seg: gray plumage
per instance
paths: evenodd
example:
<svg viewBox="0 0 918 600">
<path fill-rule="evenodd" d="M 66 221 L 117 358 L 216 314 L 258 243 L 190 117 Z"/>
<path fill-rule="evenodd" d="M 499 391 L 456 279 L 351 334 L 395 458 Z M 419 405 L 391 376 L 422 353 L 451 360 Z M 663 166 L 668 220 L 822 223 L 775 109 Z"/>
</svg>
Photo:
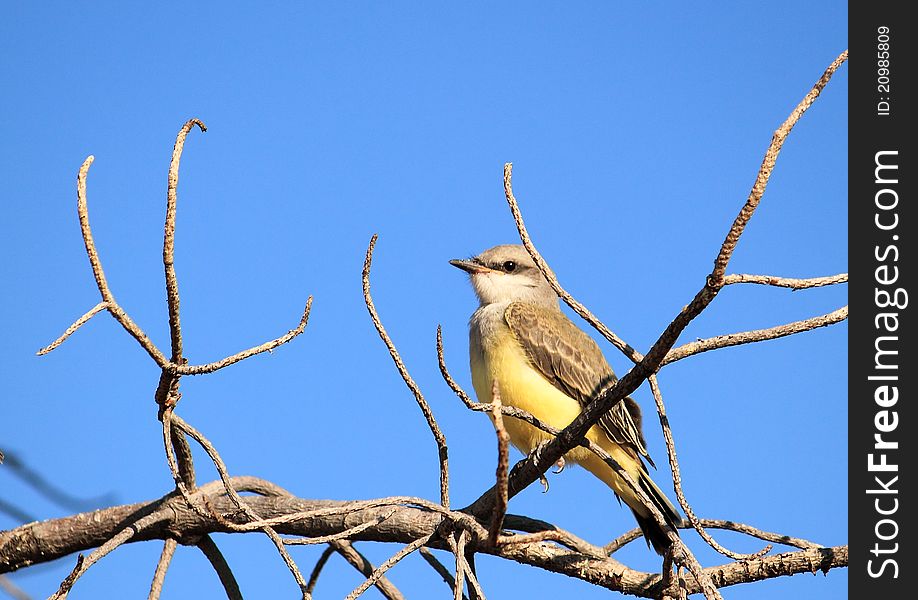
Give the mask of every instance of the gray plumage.
<svg viewBox="0 0 918 600">
<path fill-rule="evenodd" d="M 618 380 L 594 340 L 577 327 L 561 311 L 530 304 L 512 301 L 504 312 L 504 320 L 524 349 L 532 365 L 558 389 L 585 406 L 592 400 L 596 392 L 606 384 Z M 599 421 L 600 428 L 614 441 L 648 460 L 650 464 L 654 464 L 648 453 L 642 431 L 642 419 L 640 407 L 633 399 L 627 397 L 622 401 L 618 402 Z"/>
</svg>

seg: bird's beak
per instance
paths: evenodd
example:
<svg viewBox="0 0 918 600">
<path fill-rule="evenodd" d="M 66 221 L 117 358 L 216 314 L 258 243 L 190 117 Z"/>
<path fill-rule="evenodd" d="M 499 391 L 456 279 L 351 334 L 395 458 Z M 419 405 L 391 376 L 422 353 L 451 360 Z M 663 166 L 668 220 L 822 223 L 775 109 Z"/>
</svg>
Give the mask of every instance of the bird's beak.
<svg viewBox="0 0 918 600">
<path fill-rule="evenodd" d="M 472 260 L 453 259 L 448 263 L 471 274 L 484 273 L 491 271 L 489 268 L 479 263 Z"/>
</svg>

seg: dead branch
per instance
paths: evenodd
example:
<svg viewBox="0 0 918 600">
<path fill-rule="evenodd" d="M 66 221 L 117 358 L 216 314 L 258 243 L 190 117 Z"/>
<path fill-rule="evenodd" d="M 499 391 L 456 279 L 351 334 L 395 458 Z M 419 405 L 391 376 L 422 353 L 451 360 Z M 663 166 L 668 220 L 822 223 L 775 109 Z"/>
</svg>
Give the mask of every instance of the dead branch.
<svg viewBox="0 0 918 600">
<path fill-rule="evenodd" d="M 110 540 L 128 523 L 135 523 L 145 515 L 155 515 L 153 525 L 138 530 L 126 542 L 166 539 L 179 535 L 191 537 L 233 531 L 212 515 L 202 516 L 192 509 L 180 494 L 173 493 L 163 498 L 143 503 L 113 507 L 63 518 L 31 523 L 10 531 L 0 532 L 0 574 L 99 546 Z M 352 527 L 354 523 L 373 521 L 392 508 L 392 504 L 376 501 L 347 502 L 298 498 L 265 481 L 249 477 L 238 477 L 230 480 L 235 491 L 252 491 L 266 495 L 242 497 L 244 502 L 265 519 L 278 520 L 277 531 L 282 534 L 315 537 L 337 533 Z M 471 537 L 477 551 L 560 573 L 628 594 L 655 599 L 655 586 L 660 580 L 659 574 L 644 573 L 630 569 L 614 559 L 594 556 L 548 544 L 513 544 L 487 547 L 487 530 L 482 530 Z M 444 512 L 440 504 L 430 503 L 429 507 L 402 505 L 380 525 L 363 530 L 357 537 L 362 540 L 405 544 L 436 533 L 446 517 L 456 526 L 462 527 L 467 515 L 453 511 Z M 788 575 L 820 568 L 829 569 L 847 565 L 847 547 L 809 549 L 765 557 L 755 562 L 756 568 L 747 576 L 757 578 L 767 571 L 771 576 Z M 218 513 L 234 513 L 236 504 L 226 496 L 223 482 L 217 481 L 200 486 L 194 494 L 198 505 L 205 497 Z M 720 587 L 744 583 L 743 561 L 705 570 Z M 536 521 L 508 514 L 504 526 L 532 529 L 546 526 Z M 311 515 L 294 521 L 282 518 L 291 514 Z M 431 540 L 430 547 L 446 549 L 443 541 Z"/>
<path fill-rule="evenodd" d="M 296 328 L 277 338 L 214 362 L 200 365 L 179 365 L 174 368 L 174 372 L 179 375 L 198 375 L 211 373 L 251 357 L 266 352 L 270 352 L 278 347 L 287 343 L 299 335 L 303 333 L 308 323 L 313 297 L 308 296 L 304 311 Z"/>
<path fill-rule="evenodd" d="M 374 570 L 362 584 L 346 596 L 345 600 L 354 600 L 381 578 L 383 574 L 405 557 L 424 545 L 429 542 L 436 532 L 430 534 L 413 541 L 408 544 Z"/>
<path fill-rule="evenodd" d="M 208 534 L 200 538 L 196 545 L 208 560 L 218 576 L 221 583 L 227 596 L 228 600 L 244 600 L 237 581 L 231 569 L 224 556 L 213 540 Z"/>
<path fill-rule="evenodd" d="M 321 572 L 331 555 L 335 552 L 335 548 L 329 545 L 322 553 L 316 563 L 310 575 L 307 585 L 306 592 L 311 595 L 314 590 Z"/>
<path fill-rule="evenodd" d="M 331 547 L 341 555 L 346 560 L 366 577 L 372 577 L 376 570 L 370 561 L 349 542 L 342 540 L 331 543 Z M 379 575 L 373 583 L 373 584 L 382 595 L 390 600 L 405 600 L 400 591 L 384 575 Z"/>
<path fill-rule="evenodd" d="M 693 355 L 717 349 L 775 339 L 839 323 L 847 319 L 849 307 L 845 306 L 830 313 L 807 319 L 769 328 L 723 335 L 688 343 L 671 350 L 664 359 L 661 367 Z"/>
<path fill-rule="evenodd" d="M 722 287 L 727 266 L 740 237 L 762 198 L 781 149 L 788 135 L 799 120 L 820 94 L 836 71 L 848 59 L 848 51 L 844 50 L 829 66 L 813 87 L 799 103 L 780 127 L 775 131 L 747 200 L 731 227 L 714 262 L 714 268 L 709 278 L 713 285 Z"/>
<path fill-rule="evenodd" d="M 174 263 L 175 221 L 176 217 L 177 191 L 180 160 L 186 137 L 194 126 L 198 126 L 202 132 L 206 132 L 206 127 L 199 119 L 190 119 L 183 126 L 177 136 L 172 155 L 168 174 L 167 195 L 167 207 L 164 232 L 163 261 L 164 265 L 172 351 L 172 363 L 181 364 L 183 351 L 179 309 L 180 305 L 177 276 L 175 271 Z"/>
<path fill-rule="evenodd" d="M 776 543 L 803 549 L 809 549 L 822 548 L 823 546 L 807 540 L 786 535 L 764 531 L 749 525 L 721 519 L 698 519 L 702 526 L 707 529 L 720 529 L 733 531 L 746 534 L 769 542 Z M 609 556 L 625 545 L 641 537 L 641 530 L 636 527 L 613 540 L 602 549 Z M 684 520 L 678 527 L 683 528 L 689 528 L 693 526 Z"/>
<path fill-rule="evenodd" d="M 491 416 L 498 442 L 498 464 L 496 472 L 497 499 L 489 530 L 488 543 L 492 545 L 496 543 L 501 530 L 508 502 L 507 478 L 509 467 L 509 435 L 504 425 L 501 410 L 501 400 L 498 383 L 495 378 L 492 388 Z"/>
<path fill-rule="evenodd" d="M 428 548 L 423 547 L 419 549 L 419 553 L 424 560 L 440 575 L 445 583 L 452 589 L 456 586 L 455 579 L 448 569 L 438 560 Z M 461 600 L 468 600 L 467 596 L 462 595 Z"/>
<path fill-rule="evenodd" d="M 155 569 L 153 578 L 148 596 L 148 600 L 158 600 L 161 595 L 165 577 L 177 547 L 176 539 L 170 538 L 165 540 L 162 552 Z"/>
<path fill-rule="evenodd" d="M 765 275 L 733 274 L 724 276 L 723 285 L 741 284 L 746 283 L 764 285 L 787 288 L 794 290 L 799 290 L 833 285 L 848 282 L 848 273 L 844 273 L 830 276 L 811 278 L 787 278 Z"/>
<path fill-rule="evenodd" d="M 407 386 L 414 396 L 424 416 L 437 445 L 440 468 L 440 491 L 441 503 L 445 508 L 449 508 L 449 484 L 448 461 L 448 449 L 445 438 L 437 423 L 432 411 L 420 390 L 408 372 L 397 350 L 388 335 L 379 317 L 374 305 L 370 291 L 370 282 L 369 277 L 372 264 L 373 251 L 378 237 L 375 233 L 370 241 L 367 251 L 362 274 L 364 300 L 374 325 L 380 337 L 386 346 L 399 373 Z"/>
<path fill-rule="evenodd" d="M 685 497 L 681 479 L 681 471 L 678 463 L 672 431 L 667 417 L 663 400 L 656 375 L 649 377 L 649 382 L 656 405 L 667 448 L 667 452 L 673 477 L 673 487 L 679 502 L 689 521 L 698 534 L 716 551 L 734 560 L 747 560 L 753 558 L 757 558 L 766 554 L 771 550 L 772 546 L 768 545 L 758 552 L 751 554 L 740 554 L 727 549 L 720 544 L 705 530 Z"/>
</svg>

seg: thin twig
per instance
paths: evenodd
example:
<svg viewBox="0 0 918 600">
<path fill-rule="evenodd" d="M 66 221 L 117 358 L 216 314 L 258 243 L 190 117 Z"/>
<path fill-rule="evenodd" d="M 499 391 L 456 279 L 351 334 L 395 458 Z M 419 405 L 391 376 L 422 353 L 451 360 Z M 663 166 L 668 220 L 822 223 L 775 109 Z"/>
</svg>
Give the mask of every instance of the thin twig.
<svg viewBox="0 0 918 600">
<path fill-rule="evenodd" d="M 372 263 L 373 251 L 378 237 L 375 233 L 371 239 L 368 247 L 363 268 L 362 277 L 364 299 L 374 325 L 380 337 L 386 346 L 399 373 L 407 386 L 414 396 L 425 418 L 437 445 L 440 469 L 440 493 L 441 503 L 445 508 L 449 508 L 449 484 L 448 461 L 448 449 L 445 438 L 437 423 L 433 413 L 418 386 L 408 372 L 398 352 L 387 333 L 379 317 L 371 296 L 369 279 Z"/>
<path fill-rule="evenodd" d="M 464 531 L 461 531 L 447 537 L 447 540 L 455 559 L 455 569 L 456 575 L 453 584 L 453 600 L 459 600 L 463 595 L 467 572 L 471 568 L 465 559 L 464 552 L 465 552 Z"/>
<path fill-rule="evenodd" d="M 93 497 L 78 497 L 71 494 L 60 486 L 49 480 L 38 471 L 32 468 L 16 453 L 7 451 L 6 458 L 4 465 L 8 471 L 46 498 L 58 505 L 69 510 L 78 511 L 85 511 L 113 500 L 113 494 L 108 493 Z M 27 512 L 18 510 L 15 506 L 4 504 L 0 498 L 0 511 L 8 510 L 25 517 L 19 520 L 27 522 L 37 520 L 29 517 Z"/>
<path fill-rule="evenodd" d="M 64 579 L 56 593 L 51 596 L 49 600 L 58 600 L 65 598 L 76 581 L 96 562 L 147 528 L 170 518 L 164 511 L 157 511 L 141 518 L 126 527 L 85 558 L 81 553 L 78 557 L 76 565 L 69 575 Z"/>
<path fill-rule="evenodd" d="M 183 352 L 179 310 L 180 306 L 180 300 L 177 277 L 174 266 L 174 251 L 177 190 L 180 161 L 187 135 L 196 124 L 203 133 L 208 129 L 199 119 L 190 119 L 183 126 L 177 135 L 172 155 L 168 174 L 167 193 L 167 207 L 164 230 L 163 261 L 164 265 L 172 352 L 172 362 L 180 365 Z"/>
<path fill-rule="evenodd" d="M 180 375 L 198 375 L 211 373 L 261 353 L 268 352 L 290 341 L 304 331 L 309 318 L 313 297 L 309 296 L 298 326 L 285 334 L 273 340 L 240 352 L 215 362 L 201 365 L 178 365 L 173 370 Z"/>
<path fill-rule="evenodd" d="M 700 518 L 699 522 L 705 529 L 722 529 L 745 534 L 769 542 L 781 544 L 806 550 L 825 547 L 809 540 L 761 530 L 749 525 L 728 520 L 718 519 L 708 519 Z M 611 555 L 619 549 L 642 536 L 640 528 L 635 527 L 604 546 L 603 550 L 606 555 Z M 686 520 L 678 524 L 679 528 L 692 528 L 692 524 Z"/>
<path fill-rule="evenodd" d="M 425 547 L 421 547 L 418 552 L 424 560 L 439 574 L 445 583 L 449 586 L 451 590 L 454 589 L 455 583 L 455 579 L 452 574 L 445 565 L 436 558 L 430 550 Z M 468 600 L 468 596 L 462 595 L 461 600 Z"/>
<path fill-rule="evenodd" d="M 682 345 L 669 351 L 661 364 L 661 367 L 693 355 L 717 349 L 775 339 L 839 323 L 847 319 L 848 315 L 848 306 L 844 306 L 830 313 L 769 328 L 728 334 L 700 340 Z"/>
<path fill-rule="evenodd" d="M 226 466 L 216 449 L 205 436 L 172 412 L 171 418 L 175 425 L 198 442 L 211 459 L 220 476 L 229 497 L 239 509 L 243 511 L 250 519 L 261 521 L 261 517 L 250 508 L 233 488 Z M 306 591 L 307 584 L 295 562 L 287 551 L 282 539 L 270 526 L 262 526 L 262 530 L 272 541 L 300 588 L 304 598 L 308 598 Z"/>
<path fill-rule="evenodd" d="M 643 356 L 613 332 L 583 305 L 569 294 L 559 283 L 554 273 L 540 254 L 531 240 L 520 210 L 512 189 L 512 163 L 505 163 L 503 176 L 505 197 L 507 201 L 522 242 L 539 270 L 559 297 L 573 310 L 593 327 L 611 343 L 635 363 L 639 363 Z"/>
<path fill-rule="evenodd" d="M 165 368 L 171 364 L 166 357 L 153 343 L 145 333 L 134 323 L 123 309 L 117 303 L 108 285 L 94 242 L 89 222 L 86 194 L 86 181 L 89 169 L 95 158 L 90 154 L 80 168 L 77 180 L 78 214 L 83 240 L 97 286 L 108 311 L 122 326 L 147 352 L 161 368 Z"/>
<path fill-rule="evenodd" d="M 335 552 L 335 548 L 328 546 L 324 550 L 317 561 L 310 575 L 307 585 L 306 592 L 311 595 L 313 593 L 319 577 L 330 556 Z"/>
<path fill-rule="evenodd" d="M 160 598 L 166 574 L 170 565 L 177 546 L 177 541 L 173 538 L 165 540 L 161 554 L 155 569 L 153 578 L 148 596 L 148 600 L 157 600 Z"/>
<path fill-rule="evenodd" d="M 387 571 L 401 560 L 422 546 L 429 542 L 436 532 L 430 534 L 422 537 L 408 544 L 374 570 L 372 572 L 362 584 L 346 596 L 345 600 L 354 600 L 364 592 L 379 581 Z"/>
<path fill-rule="evenodd" d="M 442 336 L 442 327 L 438 324 L 437 328 L 436 341 L 438 361 L 441 374 L 444 380 L 448 385 L 465 405 L 470 408 L 475 403 L 461 387 L 455 381 L 449 372 L 445 363 Z"/>
<path fill-rule="evenodd" d="M 49 345 L 40 349 L 36 354 L 40 356 L 44 355 L 52 351 L 65 341 L 71 335 L 78 329 L 87 322 L 95 315 L 109 307 L 108 302 L 102 301 L 96 305 L 79 318 L 72 324 L 68 327 L 64 333 Z"/>
<path fill-rule="evenodd" d="M 242 594 L 235 576 L 232 571 L 223 554 L 213 540 L 208 534 L 200 538 L 196 545 L 208 560 L 218 576 L 221 583 L 227 596 L 228 600 L 243 600 Z"/>
<path fill-rule="evenodd" d="M 811 89 L 776 131 L 766 152 L 755 181 L 745 204 L 735 219 L 714 262 L 714 268 L 709 278 L 713 285 L 722 287 L 727 266 L 740 237 L 762 198 L 781 149 L 788 135 L 800 118 L 818 97 L 836 71 L 848 59 L 848 51 L 846 50 L 834 60 Z"/>
<path fill-rule="evenodd" d="M 10 578 L 5 575 L 0 575 L 0 589 L 15 600 L 32 600 L 31 596 L 10 580 Z"/>
<path fill-rule="evenodd" d="M 764 285 L 787 288 L 794 290 L 799 290 L 820 287 L 848 282 L 848 273 L 842 273 L 836 275 L 812 278 L 786 278 L 767 275 L 737 274 L 724 275 L 723 285 L 740 284 L 746 283 Z"/>
<path fill-rule="evenodd" d="M 496 471 L 496 483 L 498 492 L 489 530 L 488 543 L 492 545 L 496 543 L 501 530 L 508 503 L 507 479 L 509 468 L 509 435 L 504 425 L 501 410 L 501 398 L 497 379 L 495 379 L 492 388 L 492 406 L 491 415 L 498 443 L 498 465 Z"/>
<path fill-rule="evenodd" d="M 734 560 L 747 560 L 763 556 L 771 550 L 772 546 L 768 545 L 757 552 L 749 554 L 736 553 L 722 546 L 705 530 L 687 500 L 682 486 L 681 471 L 678 463 L 673 435 L 656 375 L 652 375 L 648 380 L 656 405 L 666 445 L 669 462 L 673 478 L 673 486 L 678 500 L 690 523 L 700 536 L 716 551 Z"/>
<path fill-rule="evenodd" d="M 397 511 L 396 507 L 387 512 L 369 521 L 360 524 L 337 533 L 324 536 L 301 538 L 283 539 L 283 542 L 288 545 L 311 545 L 322 544 L 341 539 L 349 539 L 365 530 L 378 525 L 392 516 Z"/>
</svg>

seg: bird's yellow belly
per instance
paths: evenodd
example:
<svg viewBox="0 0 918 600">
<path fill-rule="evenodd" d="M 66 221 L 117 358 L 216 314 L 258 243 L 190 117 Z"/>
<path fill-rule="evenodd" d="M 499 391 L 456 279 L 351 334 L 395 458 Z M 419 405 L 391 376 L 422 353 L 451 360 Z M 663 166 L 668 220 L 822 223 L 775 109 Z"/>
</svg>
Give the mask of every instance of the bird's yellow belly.
<svg viewBox="0 0 918 600">
<path fill-rule="evenodd" d="M 497 381 L 502 404 L 515 407 L 530 413 L 541 421 L 558 429 L 562 429 L 571 423 L 582 411 L 579 402 L 559 390 L 531 366 L 523 351 L 510 332 L 506 331 L 504 335 L 496 336 L 483 345 L 482 357 L 472 357 L 471 368 L 473 385 L 480 402 L 492 402 L 493 383 Z M 505 418 L 504 423 L 513 445 L 524 453 L 528 453 L 551 436 L 523 421 L 512 418 Z M 565 455 L 566 461 L 583 462 L 593 455 L 585 448 L 574 448 Z M 594 427 L 588 433 L 588 438 L 598 442 L 604 435 Z"/>
<path fill-rule="evenodd" d="M 523 350 L 510 331 L 506 330 L 492 334 L 481 341 L 481 352 L 471 352 L 472 382 L 480 402 L 492 402 L 492 389 L 496 379 L 502 404 L 515 407 L 530 413 L 544 423 L 561 430 L 569 424 L 582 412 L 579 402 L 554 386 L 531 365 Z M 602 460 L 586 448 L 576 447 L 564 455 L 567 462 L 580 464 L 614 490 L 616 494 L 639 514 L 645 516 L 649 513 L 628 485 Z M 585 436 L 604 450 L 624 468 L 636 481 L 643 476 L 643 466 L 639 459 L 608 438 L 602 430 L 594 425 Z M 523 421 L 505 416 L 504 423 L 512 444 L 522 452 L 527 454 L 552 436 Z"/>
</svg>

